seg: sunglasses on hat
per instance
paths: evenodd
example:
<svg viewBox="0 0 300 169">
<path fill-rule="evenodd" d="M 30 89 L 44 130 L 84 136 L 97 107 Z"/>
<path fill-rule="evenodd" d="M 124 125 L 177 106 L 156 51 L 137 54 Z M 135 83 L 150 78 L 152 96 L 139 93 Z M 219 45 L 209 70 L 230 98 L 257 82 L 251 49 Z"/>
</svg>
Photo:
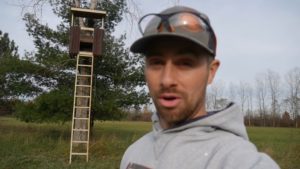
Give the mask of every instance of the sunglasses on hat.
<svg viewBox="0 0 300 169">
<path fill-rule="evenodd" d="M 187 39 L 197 44 L 206 50 L 210 54 L 214 56 L 216 55 L 216 49 L 217 43 L 215 34 L 206 15 L 191 8 L 179 6 L 167 9 L 160 13 L 151 13 L 141 17 L 138 23 L 140 33 L 142 34 L 142 37 L 134 42 L 131 47 L 130 50 L 135 53 L 145 53 L 149 44 L 150 46 L 152 41 L 156 39 L 162 37 L 175 37 Z"/>
<path fill-rule="evenodd" d="M 156 25 L 156 30 L 159 32 L 166 30 L 169 32 L 187 31 L 194 32 L 211 31 L 212 31 L 212 29 L 209 23 L 201 14 L 188 11 L 184 12 L 185 11 L 179 11 L 181 12 L 177 12 L 165 14 L 151 13 L 144 16 L 140 19 L 138 23 L 139 25 L 139 30 L 143 36 L 148 31 L 146 30 L 152 29 L 149 31 L 153 31 L 154 26 Z"/>
</svg>

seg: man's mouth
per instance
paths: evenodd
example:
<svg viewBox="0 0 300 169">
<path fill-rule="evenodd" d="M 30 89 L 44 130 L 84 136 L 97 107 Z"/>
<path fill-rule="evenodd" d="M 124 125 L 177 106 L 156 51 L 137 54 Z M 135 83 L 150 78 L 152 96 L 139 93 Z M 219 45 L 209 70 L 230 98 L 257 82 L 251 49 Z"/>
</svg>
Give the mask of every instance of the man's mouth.
<svg viewBox="0 0 300 169">
<path fill-rule="evenodd" d="M 180 101 L 180 97 L 174 94 L 162 94 L 159 98 L 159 104 L 164 107 L 168 108 L 172 108 L 177 106 L 178 105 Z"/>
</svg>

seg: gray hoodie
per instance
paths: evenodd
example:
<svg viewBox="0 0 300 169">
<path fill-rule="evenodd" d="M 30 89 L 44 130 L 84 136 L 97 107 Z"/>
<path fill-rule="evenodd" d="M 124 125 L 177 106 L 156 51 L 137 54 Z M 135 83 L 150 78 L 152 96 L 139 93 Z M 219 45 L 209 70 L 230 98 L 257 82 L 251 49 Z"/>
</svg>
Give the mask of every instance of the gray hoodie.
<svg viewBox="0 0 300 169">
<path fill-rule="evenodd" d="M 258 152 L 256 148 L 248 139 L 247 133 L 243 121 L 243 115 L 235 104 L 230 104 L 229 106 L 222 110 L 214 112 L 210 112 L 207 116 L 199 118 L 170 129 L 164 130 L 160 127 L 157 115 L 154 114 L 152 118 L 153 124 L 153 131 L 147 134 L 138 140 L 127 149 L 123 157 L 120 168 L 123 169 L 255 169 L 278 169 L 279 167 L 270 157 L 265 154 Z"/>
</svg>

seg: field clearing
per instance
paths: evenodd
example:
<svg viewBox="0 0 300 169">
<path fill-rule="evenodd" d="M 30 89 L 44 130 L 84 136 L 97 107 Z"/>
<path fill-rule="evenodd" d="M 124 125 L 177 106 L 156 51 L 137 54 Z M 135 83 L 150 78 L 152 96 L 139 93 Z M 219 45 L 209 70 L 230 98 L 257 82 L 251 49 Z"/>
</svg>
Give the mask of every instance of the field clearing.
<svg viewBox="0 0 300 169">
<path fill-rule="evenodd" d="M 147 132 L 151 130 L 151 123 L 143 122 L 119 122 L 109 121 L 103 122 L 97 121 L 91 138 L 90 149 L 90 156 L 89 163 L 84 162 L 84 158 L 80 159 L 74 159 L 72 165 L 68 165 L 69 156 L 70 126 L 69 122 L 63 125 L 59 124 L 44 123 L 40 124 L 28 123 L 21 122 L 9 117 L 0 117 L 0 169 L 63 169 L 61 168 L 83 169 L 87 168 L 92 169 L 118 169 L 121 158 L 126 148 L 133 142 Z M 300 129 L 288 128 L 264 128 L 250 127 L 248 131 L 250 138 L 257 146 L 260 151 L 264 151 L 270 155 L 278 162 L 282 169 L 300 169 Z"/>
</svg>

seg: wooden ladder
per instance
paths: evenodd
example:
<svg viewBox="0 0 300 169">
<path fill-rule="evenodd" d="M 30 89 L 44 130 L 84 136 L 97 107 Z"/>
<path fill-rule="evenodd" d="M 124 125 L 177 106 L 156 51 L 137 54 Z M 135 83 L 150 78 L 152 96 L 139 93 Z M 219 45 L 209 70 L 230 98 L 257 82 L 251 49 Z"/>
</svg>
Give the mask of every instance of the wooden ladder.
<svg viewBox="0 0 300 169">
<path fill-rule="evenodd" d="M 92 86 L 94 57 L 92 52 L 86 52 L 80 51 L 78 55 L 77 54 L 76 73 L 75 82 L 74 97 L 73 110 L 71 135 L 70 148 L 70 154 L 69 163 L 71 164 L 72 160 L 72 156 L 86 156 L 86 160 L 88 163 L 89 150 L 90 124 L 92 93 Z"/>
</svg>

